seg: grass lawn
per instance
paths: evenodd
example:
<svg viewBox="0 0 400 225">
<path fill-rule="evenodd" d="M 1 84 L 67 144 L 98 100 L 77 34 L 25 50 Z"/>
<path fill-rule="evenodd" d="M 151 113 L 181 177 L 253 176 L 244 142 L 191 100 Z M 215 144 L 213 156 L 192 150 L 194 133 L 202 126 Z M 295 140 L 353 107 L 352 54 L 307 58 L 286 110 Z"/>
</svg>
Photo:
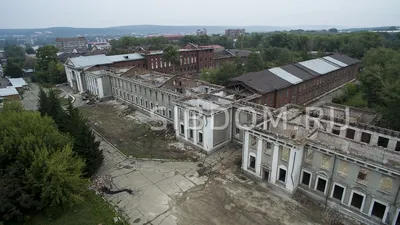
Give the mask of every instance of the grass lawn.
<svg viewBox="0 0 400 225">
<path fill-rule="evenodd" d="M 114 212 L 110 205 L 106 202 L 99 196 L 95 195 L 92 191 L 88 191 L 87 195 L 82 203 L 74 208 L 64 213 L 59 217 L 52 220 L 48 220 L 45 216 L 41 215 L 33 217 L 27 224 L 32 225 L 99 225 L 97 224 L 108 225 L 112 224 L 121 225 L 125 223 L 120 222 L 115 224 L 113 218 L 117 216 Z"/>
<path fill-rule="evenodd" d="M 355 107 L 362 108 L 366 108 L 367 106 L 367 101 L 363 99 L 363 95 L 362 91 L 358 91 L 357 93 L 348 99 L 344 102 L 342 103 L 345 105 Z"/>
</svg>

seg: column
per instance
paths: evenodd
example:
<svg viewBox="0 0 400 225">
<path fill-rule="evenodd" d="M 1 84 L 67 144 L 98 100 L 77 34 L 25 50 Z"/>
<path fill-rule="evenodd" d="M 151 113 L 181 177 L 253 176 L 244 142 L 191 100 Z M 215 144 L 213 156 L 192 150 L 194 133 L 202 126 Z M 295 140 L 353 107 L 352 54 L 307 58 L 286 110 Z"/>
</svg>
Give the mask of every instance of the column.
<svg viewBox="0 0 400 225">
<path fill-rule="evenodd" d="M 379 134 L 377 133 L 372 133 L 371 136 L 370 144 L 376 146 L 377 146 L 379 137 Z"/>
<path fill-rule="evenodd" d="M 391 150 L 395 150 L 397 144 L 397 140 L 395 139 L 389 139 L 388 145 L 387 149 Z"/>
<path fill-rule="evenodd" d="M 299 182 L 302 160 L 303 152 L 303 148 L 292 148 L 290 151 L 290 155 L 288 169 L 288 178 L 286 184 L 286 189 L 291 192 L 293 192 L 297 186 Z"/>
<path fill-rule="evenodd" d="M 204 148 L 207 150 L 205 151 L 209 151 L 213 149 L 213 138 L 214 116 L 212 115 L 208 116 L 203 117 L 207 120 L 207 121 L 205 125 L 203 136 Z"/>
<path fill-rule="evenodd" d="M 177 139 L 179 136 L 180 123 L 179 116 L 179 112 L 178 114 L 179 107 L 175 105 L 174 108 L 174 127 Z M 135 102 L 135 98 L 133 101 Z"/>
<path fill-rule="evenodd" d="M 257 149 L 256 162 L 255 171 L 257 176 L 261 177 L 261 169 L 262 153 L 262 140 L 261 138 L 257 138 Z"/>
<path fill-rule="evenodd" d="M 276 141 L 276 143 L 274 143 L 274 147 L 272 161 L 272 165 L 270 177 L 271 177 L 271 183 L 276 183 L 278 167 L 279 153 L 279 145 Z"/>
<path fill-rule="evenodd" d="M 362 132 L 359 130 L 355 130 L 355 135 L 354 140 L 357 141 L 361 141 L 361 136 Z"/>
<path fill-rule="evenodd" d="M 184 110 L 184 122 L 183 120 L 184 126 L 184 134 L 185 140 L 188 140 L 188 136 L 189 120 L 189 112 L 188 110 Z"/>
<path fill-rule="evenodd" d="M 244 135 L 243 146 L 242 163 L 242 168 L 243 170 L 247 170 L 248 160 L 248 153 L 249 143 L 248 145 L 249 141 L 249 132 L 246 130 L 244 130 Z"/>
</svg>

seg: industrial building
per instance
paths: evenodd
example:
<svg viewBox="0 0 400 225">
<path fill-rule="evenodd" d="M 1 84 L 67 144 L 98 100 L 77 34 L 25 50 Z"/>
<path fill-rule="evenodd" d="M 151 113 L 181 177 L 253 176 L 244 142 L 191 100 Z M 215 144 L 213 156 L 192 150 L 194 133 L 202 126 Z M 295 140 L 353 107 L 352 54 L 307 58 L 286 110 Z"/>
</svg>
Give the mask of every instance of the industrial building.
<svg viewBox="0 0 400 225">
<path fill-rule="evenodd" d="M 230 91 L 235 92 L 238 98 L 245 98 L 251 96 L 255 97 L 250 101 L 276 108 L 288 104 L 303 104 L 336 88 L 350 81 L 355 80 L 358 69 L 359 60 L 354 59 L 342 54 L 334 54 L 325 57 L 294 63 L 257 72 L 248 73 L 238 77 L 231 79 L 227 87 Z"/>
</svg>

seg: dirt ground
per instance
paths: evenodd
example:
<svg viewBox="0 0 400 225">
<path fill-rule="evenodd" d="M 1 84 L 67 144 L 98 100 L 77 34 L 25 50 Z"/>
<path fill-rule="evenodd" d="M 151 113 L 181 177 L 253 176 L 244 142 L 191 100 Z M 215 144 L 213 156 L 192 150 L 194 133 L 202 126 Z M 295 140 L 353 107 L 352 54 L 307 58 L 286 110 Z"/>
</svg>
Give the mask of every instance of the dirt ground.
<svg viewBox="0 0 400 225">
<path fill-rule="evenodd" d="M 244 175 L 240 169 L 242 152 L 240 146 L 232 144 L 210 155 L 204 155 L 176 142 L 173 138 L 163 135 L 152 135 L 143 127 L 150 121 L 147 116 L 130 110 L 116 102 L 111 101 L 82 109 L 91 122 L 107 141 L 99 137 L 105 158 L 104 162 L 97 175 L 99 177 L 110 177 L 113 194 L 104 194 L 105 198 L 120 212 L 131 225 L 209 225 L 238 225 L 247 224 L 280 225 L 308 225 L 327 224 L 324 219 L 324 213 L 320 207 L 300 204 L 290 197 L 280 189 L 265 182 L 255 181 Z M 127 157 L 121 153 L 118 149 L 127 154 L 145 156 L 186 158 L 190 152 L 190 157 L 195 157 L 197 161 L 165 161 L 143 160 Z M 168 148 L 176 148 L 172 155 Z"/>
<path fill-rule="evenodd" d="M 239 225 L 243 224 L 284 225 L 324 224 L 322 220 L 322 214 L 311 208 L 303 207 L 280 190 L 265 184 L 263 188 L 256 182 L 243 176 L 238 165 L 241 157 L 241 150 L 236 145 L 229 146 L 209 156 L 201 155 L 199 162 L 173 162 L 143 161 L 126 158 L 113 147 L 105 142 L 101 142 L 101 146 L 104 150 L 105 160 L 104 164 L 98 173 L 98 177 L 111 175 L 114 190 L 132 190 L 132 193 L 123 192 L 116 194 L 107 194 L 103 196 L 114 205 L 124 216 L 129 223 L 133 225 L 139 224 L 148 225 L 185 225 L 189 224 L 198 225 L 210 224 L 219 225 Z"/>
<path fill-rule="evenodd" d="M 172 126 L 169 130 L 157 131 L 151 130 L 149 124 L 153 122 L 149 117 L 137 111 L 133 108 L 115 101 L 106 101 L 108 102 L 99 103 L 95 105 L 80 107 L 81 111 L 88 119 L 90 125 L 110 142 L 126 155 L 141 158 L 179 159 L 182 160 L 184 159 L 189 160 L 193 158 L 190 153 L 186 151 L 181 151 L 184 147 L 182 143 L 175 141 L 175 135 Z"/>
</svg>

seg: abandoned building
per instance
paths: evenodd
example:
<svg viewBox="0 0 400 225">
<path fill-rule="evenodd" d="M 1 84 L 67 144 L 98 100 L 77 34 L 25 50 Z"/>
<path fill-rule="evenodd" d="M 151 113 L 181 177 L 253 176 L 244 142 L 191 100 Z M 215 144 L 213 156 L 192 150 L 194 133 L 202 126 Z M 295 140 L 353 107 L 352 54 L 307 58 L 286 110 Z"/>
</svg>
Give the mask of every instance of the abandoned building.
<svg viewBox="0 0 400 225">
<path fill-rule="evenodd" d="M 303 104 L 357 78 L 358 61 L 343 55 L 331 55 L 331 56 L 270 69 L 255 75 L 250 74 L 232 80 L 230 85 L 223 87 L 180 75 L 171 75 L 134 66 L 115 66 L 121 58 L 110 59 L 102 56 L 103 64 L 94 63 L 90 60 L 73 59 L 65 67 L 84 68 L 84 72 L 79 75 L 72 73 L 75 69 L 67 71 L 68 82 L 74 82 L 79 90 L 88 91 L 100 98 L 114 98 L 134 106 L 144 112 L 174 125 L 176 139 L 209 154 L 233 142 L 242 145 L 242 170 L 250 176 L 280 188 L 290 195 L 300 192 L 366 224 L 388 224 L 395 225 L 400 223 L 400 204 L 399 200 L 400 180 L 400 132 L 384 129 L 374 125 L 380 118 L 372 112 L 329 103 L 325 103 L 317 107 L 307 107 Z M 137 54 L 137 60 L 143 62 L 142 55 Z"/>
<path fill-rule="evenodd" d="M 359 60 L 354 59 L 342 54 L 336 54 L 320 58 L 294 63 L 257 72 L 248 73 L 238 77 L 231 79 L 227 87 L 228 88 L 241 93 L 238 97 L 247 97 L 253 95 L 258 95 L 250 101 L 276 108 L 288 104 L 303 104 L 336 88 L 350 81 L 355 80 L 358 70 L 358 64 Z"/>
</svg>

